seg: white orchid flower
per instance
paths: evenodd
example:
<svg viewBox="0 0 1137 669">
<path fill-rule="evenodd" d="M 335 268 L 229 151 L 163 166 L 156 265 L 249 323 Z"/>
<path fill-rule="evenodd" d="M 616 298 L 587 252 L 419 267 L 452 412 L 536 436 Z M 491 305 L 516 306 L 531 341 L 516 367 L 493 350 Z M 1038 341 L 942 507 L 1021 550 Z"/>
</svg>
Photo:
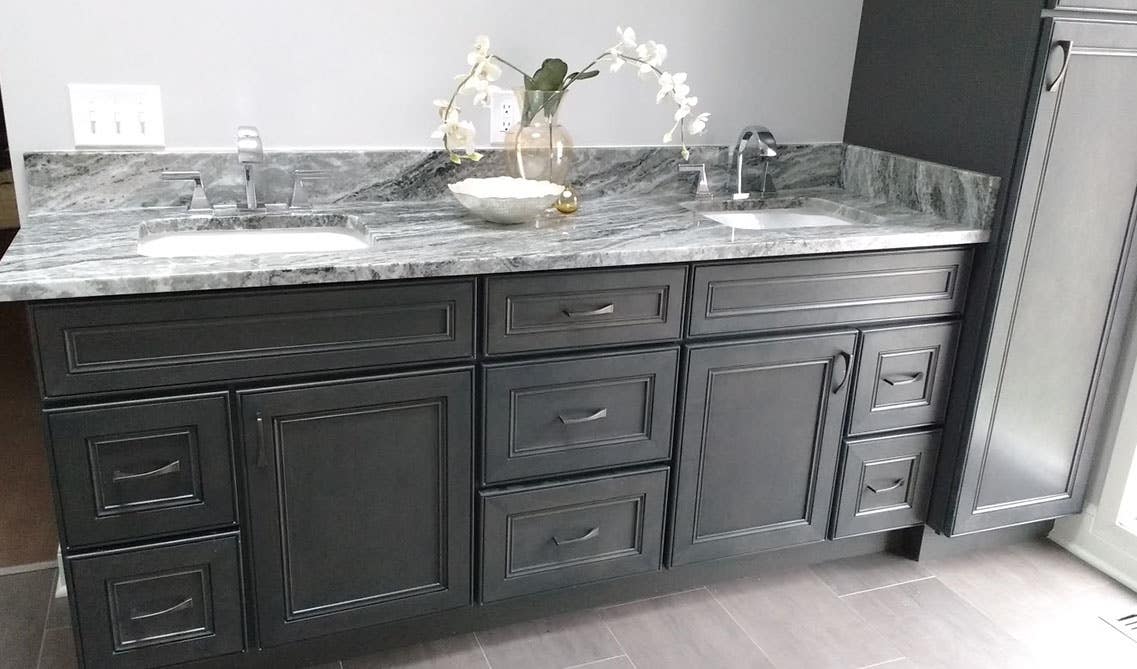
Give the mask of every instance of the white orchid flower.
<svg viewBox="0 0 1137 669">
<path fill-rule="evenodd" d="M 665 45 L 650 40 L 636 47 L 636 55 L 642 62 L 639 67 L 640 74 L 647 74 L 651 72 L 662 65 L 667 55 L 667 49 Z"/>
<path fill-rule="evenodd" d="M 690 92 L 690 87 L 685 83 L 687 79 L 687 74 L 682 72 L 674 74 L 664 72 L 658 79 L 660 90 L 657 95 L 657 104 L 669 95 L 673 96 L 678 103 L 681 100 L 685 100 Z"/>
<path fill-rule="evenodd" d="M 482 61 L 487 60 L 490 56 L 490 41 L 487 36 L 481 35 L 475 39 L 473 51 L 468 54 L 467 59 L 467 63 L 472 66 L 477 64 Z"/>
<path fill-rule="evenodd" d="M 636 33 L 632 27 L 623 28 L 618 26 L 617 31 L 621 39 L 621 45 L 626 48 L 633 49 L 637 48 Z"/>
<path fill-rule="evenodd" d="M 710 117 L 710 113 L 703 112 L 696 116 L 691 122 L 688 127 L 688 133 L 692 135 L 698 135 L 703 134 L 706 130 L 708 121 Z"/>
<path fill-rule="evenodd" d="M 612 73 L 618 72 L 623 66 L 625 62 L 619 50 L 619 46 L 614 46 L 608 51 L 608 56 L 612 61 L 609 68 Z"/>
</svg>

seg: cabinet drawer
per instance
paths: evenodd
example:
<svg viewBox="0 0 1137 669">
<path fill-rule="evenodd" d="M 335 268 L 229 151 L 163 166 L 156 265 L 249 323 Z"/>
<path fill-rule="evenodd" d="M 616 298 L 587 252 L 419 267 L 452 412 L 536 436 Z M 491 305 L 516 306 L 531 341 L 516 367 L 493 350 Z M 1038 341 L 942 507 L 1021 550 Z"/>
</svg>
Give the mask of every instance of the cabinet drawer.
<svg viewBox="0 0 1137 669">
<path fill-rule="evenodd" d="M 926 251 L 706 265 L 695 268 L 690 333 L 694 336 L 739 332 L 752 332 L 844 323 L 957 314 L 962 310 L 970 270 L 971 252 L 965 248 L 936 251 Z"/>
<path fill-rule="evenodd" d="M 940 431 L 931 431 L 847 442 L 845 459 L 832 536 L 838 538 L 883 531 L 922 524 L 925 520 L 940 441 Z"/>
<path fill-rule="evenodd" d="M 481 493 L 482 519 L 482 599 L 486 602 L 659 569 L 661 565 L 663 528 L 668 468 L 660 468 L 641 472 L 499 492 Z"/>
<path fill-rule="evenodd" d="M 34 306 L 33 315 L 45 392 L 49 396 L 112 391 L 429 360 L 465 358 L 473 354 L 473 281 L 460 281 L 304 289 L 112 299 Z"/>
<path fill-rule="evenodd" d="M 681 328 L 686 271 L 682 266 L 658 269 L 577 272 L 503 277 L 492 277 L 488 280 L 486 349 L 489 354 L 679 339 Z"/>
<path fill-rule="evenodd" d="M 678 351 L 674 348 L 663 351 L 575 358 L 545 362 L 487 366 L 485 374 L 485 420 L 483 454 L 483 478 L 490 483 L 577 472 L 628 464 L 665 460 L 670 457 Z"/>
<path fill-rule="evenodd" d="M 868 330 L 864 331 L 862 349 L 859 362 L 850 433 L 856 435 L 892 429 L 938 424 L 943 421 L 947 405 L 959 332 L 959 323 L 950 323 Z"/>
<path fill-rule="evenodd" d="M 239 538 L 234 534 L 210 539 L 174 543 L 69 560 L 71 605 L 77 613 L 85 666 L 122 668 L 162 666 L 243 651 L 244 635 Z"/>
<path fill-rule="evenodd" d="M 226 394 L 221 393 L 143 402 L 124 403 L 47 413 L 49 440 L 57 477 L 66 544 L 73 548 L 230 525 L 235 523 L 229 412 Z"/>
<path fill-rule="evenodd" d="M 1137 0 L 1048 0 L 1047 6 L 1056 9 L 1078 11 L 1094 11 L 1128 13 L 1137 13 Z"/>
</svg>

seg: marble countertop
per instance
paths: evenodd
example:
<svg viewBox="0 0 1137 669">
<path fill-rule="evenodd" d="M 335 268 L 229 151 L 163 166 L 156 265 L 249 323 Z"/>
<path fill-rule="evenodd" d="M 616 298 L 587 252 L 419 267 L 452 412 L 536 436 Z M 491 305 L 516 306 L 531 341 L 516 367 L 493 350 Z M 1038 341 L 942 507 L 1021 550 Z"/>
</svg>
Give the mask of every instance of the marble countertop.
<svg viewBox="0 0 1137 669">
<path fill-rule="evenodd" d="M 366 227 L 373 245 L 367 249 L 343 252 L 177 258 L 144 257 L 137 252 L 140 227 L 146 221 L 183 213 L 171 208 L 74 213 L 32 214 L 0 263 L 0 301 L 16 301 L 432 277 L 802 255 L 975 244 L 989 240 L 989 230 L 974 223 L 955 222 L 880 199 L 871 199 L 835 187 L 795 190 L 791 194 L 818 197 L 880 217 L 871 222 L 841 226 L 766 230 L 735 230 L 682 207 L 679 199 L 639 195 L 623 195 L 584 200 L 581 210 L 570 217 L 554 213 L 533 224 L 503 227 L 478 221 L 451 199 L 411 202 L 366 203 L 338 206 L 334 210 L 355 214 Z"/>
</svg>

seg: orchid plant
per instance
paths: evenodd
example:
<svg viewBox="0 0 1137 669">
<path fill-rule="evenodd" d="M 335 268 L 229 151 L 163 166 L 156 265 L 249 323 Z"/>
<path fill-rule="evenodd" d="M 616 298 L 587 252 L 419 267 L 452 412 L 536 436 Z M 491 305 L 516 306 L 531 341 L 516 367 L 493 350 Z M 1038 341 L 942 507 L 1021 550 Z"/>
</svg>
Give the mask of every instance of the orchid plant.
<svg viewBox="0 0 1137 669">
<path fill-rule="evenodd" d="M 705 133 L 710 113 L 694 113 L 699 99 L 692 94 L 685 72 L 672 73 L 661 69 L 668 53 L 666 45 L 650 40 L 640 43 L 632 27 L 618 27 L 619 41 L 579 71 L 568 73 L 568 66 L 560 59 L 546 59 L 540 68 L 532 75 L 492 52 L 489 37 L 478 36 L 467 59 L 470 70 L 456 77 L 459 82 L 449 99 L 434 101 L 443 122 L 431 136 L 436 139 L 442 139 L 451 161 L 457 164 L 481 159 L 482 155 L 475 150 L 476 129 L 473 123 L 461 117 L 461 110 L 456 103 L 460 95 L 471 95 L 473 106 L 489 107 L 491 93 L 501 90 L 493 83 L 501 78 L 504 66 L 521 74 L 527 90 L 559 92 L 563 93 L 576 83 L 599 75 L 598 65 L 606 62 L 611 73 L 619 72 L 626 64 L 636 70 L 641 78 L 654 78 L 659 87 L 656 99 L 658 104 L 666 100 L 675 105 L 674 124 L 663 136 L 663 143 L 672 143 L 678 134 L 683 160 L 690 156 L 686 137 Z"/>
</svg>

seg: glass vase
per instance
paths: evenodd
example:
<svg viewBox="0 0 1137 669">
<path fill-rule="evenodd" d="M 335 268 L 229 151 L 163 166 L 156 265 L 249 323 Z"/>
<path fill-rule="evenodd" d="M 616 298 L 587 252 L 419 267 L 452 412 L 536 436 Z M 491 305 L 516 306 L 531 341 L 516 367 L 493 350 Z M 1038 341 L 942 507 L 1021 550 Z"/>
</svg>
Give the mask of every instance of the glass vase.
<svg viewBox="0 0 1137 669">
<path fill-rule="evenodd" d="M 562 185 L 568 184 L 573 158 L 573 142 L 571 136 L 557 120 L 565 95 L 565 91 L 532 91 L 521 89 L 516 92 L 521 108 L 521 120 L 508 131 L 505 142 L 508 170 L 511 176 L 534 180 L 543 180 Z"/>
</svg>

